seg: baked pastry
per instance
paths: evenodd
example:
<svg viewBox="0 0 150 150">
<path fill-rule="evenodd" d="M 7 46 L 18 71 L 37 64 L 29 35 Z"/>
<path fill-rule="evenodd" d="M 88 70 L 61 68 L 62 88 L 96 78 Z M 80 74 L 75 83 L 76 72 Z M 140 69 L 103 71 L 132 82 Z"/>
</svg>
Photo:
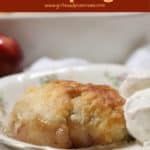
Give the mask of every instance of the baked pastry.
<svg viewBox="0 0 150 150">
<path fill-rule="evenodd" d="M 108 86 L 104 85 L 83 84 L 73 81 L 56 80 L 58 81 L 52 81 L 39 87 L 35 87 L 28 89 L 26 93 L 22 97 L 16 104 L 12 112 L 9 123 L 8 127 L 8 131 L 11 136 L 22 141 L 34 144 L 40 145 L 51 146 L 61 148 L 68 148 L 85 147 L 93 145 L 104 145 L 122 143 L 128 139 L 128 134 L 126 128 L 125 121 L 123 113 L 123 106 L 125 101 L 119 94 L 116 90 Z"/>
</svg>

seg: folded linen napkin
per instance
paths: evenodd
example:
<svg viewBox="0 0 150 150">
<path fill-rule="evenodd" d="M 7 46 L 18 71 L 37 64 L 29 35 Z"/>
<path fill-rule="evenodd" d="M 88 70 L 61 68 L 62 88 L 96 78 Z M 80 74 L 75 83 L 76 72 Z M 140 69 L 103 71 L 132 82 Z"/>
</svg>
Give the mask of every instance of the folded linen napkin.
<svg viewBox="0 0 150 150">
<path fill-rule="evenodd" d="M 150 45 L 143 47 L 138 49 L 132 54 L 131 55 L 126 62 L 125 65 L 128 67 L 138 70 L 141 69 L 139 70 L 144 69 L 150 69 Z"/>
<path fill-rule="evenodd" d="M 30 67 L 25 70 L 31 72 L 36 72 L 40 71 L 49 70 L 59 69 L 60 68 L 73 66 L 86 65 L 90 63 L 87 60 L 79 58 L 72 58 L 60 59 L 58 60 L 52 59 L 48 57 L 42 57 L 33 63 Z M 135 70 L 142 69 L 150 69 L 150 46 L 145 46 L 145 47 L 137 49 L 127 60 L 125 63 L 126 66 L 130 68 L 137 69 Z"/>
<path fill-rule="evenodd" d="M 55 60 L 47 57 L 43 57 L 41 58 L 34 63 L 28 68 L 27 67 L 26 71 L 31 72 L 36 72 L 48 70 L 52 70 L 61 68 L 74 66 L 85 65 L 89 64 L 90 63 L 86 60 L 78 58 L 70 58 Z"/>
</svg>

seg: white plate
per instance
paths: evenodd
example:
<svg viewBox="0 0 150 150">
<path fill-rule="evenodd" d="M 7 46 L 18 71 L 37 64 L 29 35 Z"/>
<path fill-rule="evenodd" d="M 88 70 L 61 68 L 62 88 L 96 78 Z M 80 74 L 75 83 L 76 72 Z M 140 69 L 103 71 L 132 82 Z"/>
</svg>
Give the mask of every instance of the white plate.
<svg viewBox="0 0 150 150">
<path fill-rule="evenodd" d="M 26 87 L 28 87 L 34 85 L 39 85 L 43 84 L 48 81 L 53 80 L 59 79 L 74 80 L 85 83 L 86 82 L 90 82 L 98 84 L 105 84 L 113 86 L 114 88 L 118 88 L 122 82 L 131 71 L 122 66 L 112 65 L 92 65 L 88 66 L 84 66 L 71 68 L 62 69 L 54 71 L 45 72 L 39 73 L 25 73 L 12 76 L 4 78 L 0 80 L 0 123 L 1 127 L 4 127 L 7 121 L 7 119 L 14 105 L 18 99 L 23 93 Z M 36 147 L 33 145 L 25 143 L 10 139 L 1 132 L 0 135 L 0 143 L 3 143 L 10 146 L 11 147 L 18 147 L 26 150 L 30 148 L 40 148 L 43 150 L 51 150 L 55 148 L 41 147 L 40 146 Z M 139 145 L 135 144 L 134 145 L 127 147 L 119 149 L 122 150 L 138 150 L 142 150 L 142 149 Z M 95 147 L 94 149 L 100 149 Z"/>
</svg>

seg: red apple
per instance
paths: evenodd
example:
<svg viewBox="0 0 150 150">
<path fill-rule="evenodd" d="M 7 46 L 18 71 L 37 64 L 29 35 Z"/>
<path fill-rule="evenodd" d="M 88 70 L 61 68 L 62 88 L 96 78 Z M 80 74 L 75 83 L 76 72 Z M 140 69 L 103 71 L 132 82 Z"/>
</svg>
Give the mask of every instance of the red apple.
<svg viewBox="0 0 150 150">
<path fill-rule="evenodd" d="M 22 64 L 23 56 L 22 51 L 19 45 L 16 40 L 3 34 L 0 34 L 0 76 L 2 76 L 18 72 L 22 70 Z"/>
</svg>

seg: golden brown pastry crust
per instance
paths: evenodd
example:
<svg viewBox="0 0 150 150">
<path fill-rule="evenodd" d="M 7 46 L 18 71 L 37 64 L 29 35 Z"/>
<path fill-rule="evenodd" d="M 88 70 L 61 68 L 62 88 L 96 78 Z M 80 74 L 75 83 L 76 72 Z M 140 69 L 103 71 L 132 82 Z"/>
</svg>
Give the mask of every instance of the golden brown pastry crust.
<svg viewBox="0 0 150 150">
<path fill-rule="evenodd" d="M 22 98 L 15 106 L 12 113 L 8 129 L 12 136 L 20 140 L 34 144 L 41 145 L 46 145 L 63 148 L 79 147 L 83 147 L 100 144 L 100 145 L 104 145 L 122 142 L 126 139 L 128 135 L 126 130 L 124 117 L 123 112 L 124 99 L 119 95 L 117 91 L 108 86 L 102 85 L 84 84 L 78 83 L 74 81 L 69 81 L 59 80 L 57 81 L 52 81 L 40 87 L 36 87 L 29 89 Z"/>
</svg>

